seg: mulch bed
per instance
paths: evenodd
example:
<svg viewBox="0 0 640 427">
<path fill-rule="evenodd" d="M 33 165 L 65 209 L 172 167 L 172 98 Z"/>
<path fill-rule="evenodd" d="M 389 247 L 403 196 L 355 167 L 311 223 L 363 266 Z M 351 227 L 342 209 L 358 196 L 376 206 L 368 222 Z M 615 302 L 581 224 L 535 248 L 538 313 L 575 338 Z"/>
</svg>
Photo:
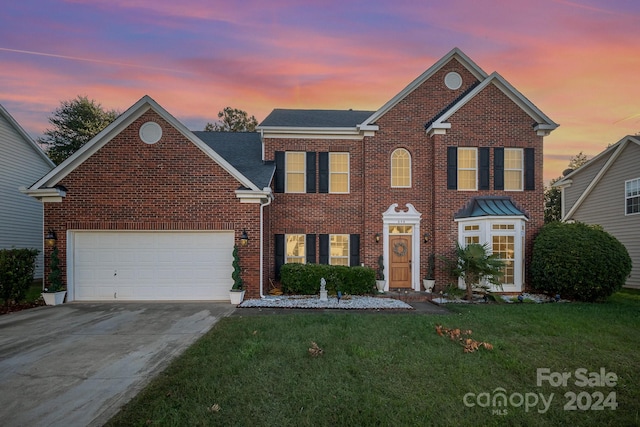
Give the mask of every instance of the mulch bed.
<svg viewBox="0 0 640 427">
<path fill-rule="evenodd" d="M 37 307 L 46 305 L 42 299 L 33 302 L 16 304 L 15 304 L 8 307 L 4 306 L 5 305 L 0 306 L 0 315 L 8 314 L 19 311 L 23 310 Z"/>
</svg>

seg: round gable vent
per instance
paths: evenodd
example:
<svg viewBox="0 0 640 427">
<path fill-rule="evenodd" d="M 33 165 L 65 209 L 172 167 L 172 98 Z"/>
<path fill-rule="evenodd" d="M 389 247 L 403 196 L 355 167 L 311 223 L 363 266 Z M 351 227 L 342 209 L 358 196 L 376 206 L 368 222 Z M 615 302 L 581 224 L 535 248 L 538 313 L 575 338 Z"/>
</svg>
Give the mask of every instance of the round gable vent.
<svg viewBox="0 0 640 427">
<path fill-rule="evenodd" d="M 449 72 L 445 77 L 445 84 L 449 89 L 454 90 L 459 89 L 462 85 L 462 77 L 456 72 Z"/>
<path fill-rule="evenodd" d="M 141 127 L 139 133 L 141 139 L 144 143 L 149 144 L 154 144 L 159 141 L 162 136 L 162 129 L 158 123 L 152 122 L 145 122 Z"/>
</svg>

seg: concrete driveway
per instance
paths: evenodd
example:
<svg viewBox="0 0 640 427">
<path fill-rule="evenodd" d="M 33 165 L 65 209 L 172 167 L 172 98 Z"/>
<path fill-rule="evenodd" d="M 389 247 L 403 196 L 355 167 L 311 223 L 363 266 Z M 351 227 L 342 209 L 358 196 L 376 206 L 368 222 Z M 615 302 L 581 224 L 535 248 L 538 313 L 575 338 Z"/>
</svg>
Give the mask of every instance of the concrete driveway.
<svg viewBox="0 0 640 427">
<path fill-rule="evenodd" d="M 0 418 L 2 426 L 73 426 L 102 425 L 136 394 L 175 357 L 206 332 L 221 318 L 231 314 L 236 308 L 228 303 L 121 303 L 74 303 L 51 307 L 42 307 L 0 316 Z"/>
</svg>

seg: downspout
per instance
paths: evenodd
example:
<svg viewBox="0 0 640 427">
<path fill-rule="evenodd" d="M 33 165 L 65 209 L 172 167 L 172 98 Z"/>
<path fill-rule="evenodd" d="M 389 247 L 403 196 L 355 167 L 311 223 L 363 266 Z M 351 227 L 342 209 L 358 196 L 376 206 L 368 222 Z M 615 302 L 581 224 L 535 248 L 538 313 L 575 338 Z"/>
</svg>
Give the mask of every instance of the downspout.
<svg viewBox="0 0 640 427">
<path fill-rule="evenodd" d="M 260 283 L 259 289 L 260 291 L 260 299 L 264 298 L 264 292 L 263 294 L 264 284 L 264 231 L 263 233 L 264 225 L 264 208 L 269 205 L 270 205 L 273 199 L 273 195 L 269 192 L 266 203 L 260 203 L 260 265 L 259 269 L 260 279 L 259 283 Z"/>
</svg>

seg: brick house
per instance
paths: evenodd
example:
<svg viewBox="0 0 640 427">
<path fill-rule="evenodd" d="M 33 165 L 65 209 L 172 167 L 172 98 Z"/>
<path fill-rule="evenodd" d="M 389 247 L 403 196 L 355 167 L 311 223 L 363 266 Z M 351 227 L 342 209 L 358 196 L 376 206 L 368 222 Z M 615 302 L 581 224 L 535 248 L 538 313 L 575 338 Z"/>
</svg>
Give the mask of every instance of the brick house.
<svg viewBox="0 0 640 427">
<path fill-rule="evenodd" d="M 269 272 L 274 277 L 283 262 L 321 262 L 359 264 L 375 267 L 379 256 L 383 254 L 387 288 L 409 288 L 419 291 L 430 254 L 450 255 L 456 243 L 487 242 L 508 263 L 503 290 L 515 292 L 523 289 L 534 236 L 543 223 L 543 187 L 542 174 L 543 138 L 558 126 L 498 74 L 488 75 L 458 49 L 454 49 L 376 111 L 274 110 L 258 127 L 264 142 L 265 158 L 276 162 L 276 171 L 270 229 L 274 246 L 270 251 L 274 263 Z M 444 284 L 451 281 L 441 269 L 436 272 L 437 283 Z"/>
<path fill-rule="evenodd" d="M 502 290 L 513 293 L 524 289 L 533 239 L 543 222 L 542 139 L 558 126 L 497 73 L 488 75 L 456 47 L 376 111 L 330 110 L 275 110 L 259 125 L 256 133 L 240 134 L 189 131 L 153 100 L 145 96 L 84 147 L 27 190 L 45 203 L 45 229 L 57 232 L 71 300 L 114 299 L 227 299 L 230 286 L 232 246 L 238 244 L 248 298 L 266 294 L 268 280 L 277 277 L 282 263 L 309 262 L 376 267 L 379 255 L 383 255 L 387 288 L 420 289 L 430 254 L 449 255 L 457 243 L 486 242 L 508 263 Z M 435 274 L 440 287 L 451 281 L 440 267 Z"/>
</svg>

